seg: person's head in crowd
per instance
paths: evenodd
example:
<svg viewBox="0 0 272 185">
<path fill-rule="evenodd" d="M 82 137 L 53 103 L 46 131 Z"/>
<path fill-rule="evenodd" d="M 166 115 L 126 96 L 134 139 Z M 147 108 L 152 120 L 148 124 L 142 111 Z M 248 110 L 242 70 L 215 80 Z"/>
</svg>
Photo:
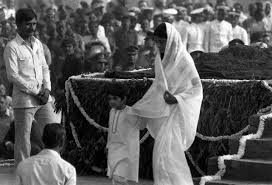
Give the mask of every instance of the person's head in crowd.
<svg viewBox="0 0 272 185">
<path fill-rule="evenodd" d="M 58 14 L 59 20 L 66 20 L 68 16 L 66 11 L 64 7 L 64 5 L 60 5 L 58 10 Z"/>
<path fill-rule="evenodd" d="M 249 13 L 249 15 L 252 17 L 256 16 L 255 15 L 255 13 L 257 9 L 257 7 L 255 3 L 251 3 L 251 5 L 250 3 L 248 7 Z"/>
<path fill-rule="evenodd" d="M 91 35 L 95 37 L 97 37 L 98 30 L 99 26 L 99 22 L 95 21 L 96 22 L 89 22 L 89 30 Z"/>
<path fill-rule="evenodd" d="M 243 7 L 241 3 L 235 3 L 233 6 L 234 9 L 239 13 L 243 12 Z"/>
<path fill-rule="evenodd" d="M 128 58 L 128 63 L 131 65 L 135 65 L 138 57 L 139 48 L 136 46 L 128 46 L 130 47 L 126 48 L 126 50 Z"/>
<path fill-rule="evenodd" d="M 6 37 L 9 37 L 12 31 L 12 29 L 11 25 L 9 21 L 6 20 L 2 22 L 3 27 L 2 28 L 2 35 Z"/>
<path fill-rule="evenodd" d="M 56 26 L 56 30 L 59 37 L 64 37 L 66 33 L 66 23 L 64 21 L 60 21 L 58 22 L 57 22 Z"/>
<path fill-rule="evenodd" d="M 240 13 L 235 10 L 233 10 L 229 12 L 229 20 L 232 25 L 233 28 L 239 24 L 239 21 Z"/>
<path fill-rule="evenodd" d="M 217 9 L 217 20 L 221 22 L 222 21 L 226 19 L 229 8 L 230 7 L 224 6 L 218 6 Z"/>
<path fill-rule="evenodd" d="M 227 0 L 217 0 L 216 4 L 219 6 L 227 6 Z"/>
<path fill-rule="evenodd" d="M 69 37 L 67 38 L 66 38 L 63 40 L 61 45 L 66 55 L 66 56 L 70 56 L 74 54 L 75 52 L 76 47 L 76 43 L 74 39 Z"/>
<path fill-rule="evenodd" d="M 15 0 L 7 0 L 6 3 L 8 9 L 12 9 L 15 8 Z"/>
<path fill-rule="evenodd" d="M 86 72 L 101 72 L 105 71 L 107 63 L 108 63 L 107 59 L 107 55 L 105 46 L 101 42 L 97 41 L 99 42 L 93 42 L 89 43 L 86 45 L 85 58 L 85 68 Z"/>
<path fill-rule="evenodd" d="M 264 10 L 264 4 L 261 2 L 256 2 L 256 6 L 257 10 Z"/>
<path fill-rule="evenodd" d="M 50 21 L 54 22 L 56 19 L 56 15 L 54 14 L 56 14 L 55 10 L 51 7 L 49 7 L 48 9 L 47 7 L 46 14 L 47 20 Z"/>
<path fill-rule="evenodd" d="M 66 138 L 66 133 L 65 129 L 61 124 L 57 123 L 53 123 L 51 124 L 47 124 L 44 128 L 42 138 L 42 140 L 46 149 L 50 149 L 54 150 L 60 153 L 63 148 Z"/>
<path fill-rule="evenodd" d="M 154 3 L 155 7 L 159 9 L 163 9 L 165 7 L 166 3 L 166 1 L 164 0 L 156 0 Z"/>
<path fill-rule="evenodd" d="M 34 36 L 36 30 L 37 20 L 37 16 L 33 10 L 34 9 L 26 8 L 21 8 L 23 9 L 19 9 L 16 13 L 16 19 L 17 31 L 22 38 L 25 39 L 29 38 L 33 36 Z"/>
<path fill-rule="evenodd" d="M 177 14 L 175 17 L 176 21 L 185 20 L 187 15 L 187 9 L 185 7 L 179 6 L 177 8 L 176 6 Z"/>
<path fill-rule="evenodd" d="M 1 82 L 0 83 L 0 96 L 6 96 L 6 89 L 5 85 Z"/>
<path fill-rule="evenodd" d="M 234 39 L 232 40 L 228 43 L 229 48 L 230 47 L 239 46 L 244 46 L 245 44 L 242 40 L 238 39 Z"/>
<path fill-rule="evenodd" d="M 107 34 L 108 33 L 112 33 L 114 30 L 113 26 L 114 22 L 114 18 L 113 14 L 109 13 L 106 13 L 106 15 L 105 13 L 101 22 L 101 26 L 102 24 L 105 30 L 106 36 Z"/>
<path fill-rule="evenodd" d="M 190 16 L 190 14 L 194 7 L 192 3 L 187 3 L 186 6 L 188 16 L 189 14 Z"/>
<path fill-rule="evenodd" d="M 4 112 L 5 114 L 8 108 L 8 103 L 6 97 L 7 96 L 1 95 L 0 96 L 0 115 L 4 114 Z"/>
<path fill-rule="evenodd" d="M 132 7 L 127 10 L 130 12 L 134 12 L 136 14 L 137 18 L 141 12 L 141 10 L 137 7 Z"/>
<path fill-rule="evenodd" d="M 126 31 L 128 31 L 130 28 L 131 23 L 131 19 L 130 16 L 126 15 L 125 14 L 122 18 L 122 29 Z"/>
<path fill-rule="evenodd" d="M 127 14 L 129 14 L 131 21 L 130 28 L 131 30 L 135 30 L 135 28 L 137 24 L 138 21 L 137 18 L 136 14 L 134 12 L 130 12 Z"/>
<path fill-rule="evenodd" d="M 212 6 L 206 5 L 208 6 L 205 6 L 203 13 L 203 21 L 205 22 L 214 20 L 213 19 L 214 15 L 214 11 Z"/>
<path fill-rule="evenodd" d="M 256 6 L 257 8 L 254 15 L 255 20 L 258 22 L 262 21 L 264 17 L 264 13 L 263 6 L 261 3 L 256 3 Z"/>
<path fill-rule="evenodd" d="M 99 22 L 100 21 L 101 21 L 103 17 L 104 13 L 105 5 L 103 2 L 99 1 L 93 1 L 91 5 L 92 9 L 94 12 Z"/>
<path fill-rule="evenodd" d="M 147 35 L 145 39 L 145 46 L 144 44 L 145 48 L 149 49 L 153 49 L 155 45 L 155 43 L 153 39 L 154 39 L 154 32 L 152 31 L 148 31 L 146 35 Z"/>
<path fill-rule="evenodd" d="M 191 20 L 192 22 L 197 24 L 201 23 L 203 19 L 202 20 L 203 14 L 204 9 L 203 8 L 199 8 L 197 9 L 196 9 L 192 11 L 191 10 L 190 17 L 191 15 Z"/>
<path fill-rule="evenodd" d="M 177 6 L 175 2 L 170 2 L 172 3 L 169 3 L 167 7 L 170 8 L 174 8 L 174 10 Z"/>
<path fill-rule="evenodd" d="M 138 2 L 138 6 L 140 9 L 141 10 L 148 7 L 148 2 L 145 0 L 141 0 Z"/>
<path fill-rule="evenodd" d="M 148 19 L 150 23 L 151 19 L 152 21 L 153 15 L 153 8 L 151 7 L 147 7 L 143 9 L 142 10 L 142 17 L 144 17 Z"/>
<path fill-rule="evenodd" d="M 163 15 L 161 14 L 158 14 L 154 15 L 153 19 L 154 29 L 156 29 L 158 25 L 160 25 L 163 21 Z"/>
<path fill-rule="evenodd" d="M 108 102 L 110 107 L 115 109 L 120 110 L 124 109 L 124 108 L 126 104 L 128 94 L 127 89 L 122 86 L 117 84 L 113 84 L 115 85 L 112 85 L 107 88 L 108 94 Z"/>
<path fill-rule="evenodd" d="M 86 14 L 89 16 L 89 20 L 90 22 L 94 22 L 98 21 L 98 19 L 94 11 L 91 11 Z"/>
<path fill-rule="evenodd" d="M 144 33 L 145 32 L 146 32 L 150 30 L 150 23 L 148 19 L 147 18 L 143 18 L 141 21 L 141 27 Z"/>
<path fill-rule="evenodd" d="M 73 37 L 74 33 L 74 27 L 73 29 L 74 24 L 70 22 L 66 22 L 66 35 L 69 36 Z"/>
<path fill-rule="evenodd" d="M 80 4 L 82 9 L 88 9 L 89 7 L 88 3 L 85 1 L 81 1 Z"/>
<path fill-rule="evenodd" d="M 271 14 L 271 2 L 266 2 L 265 5 L 264 9 L 265 7 L 265 11 L 264 11 L 266 16 L 272 15 Z"/>
<path fill-rule="evenodd" d="M 175 18 L 178 12 L 176 9 L 166 9 L 162 11 L 164 12 L 163 13 L 164 19 L 163 17 L 163 22 L 167 22 L 171 24 L 175 21 Z"/>
</svg>

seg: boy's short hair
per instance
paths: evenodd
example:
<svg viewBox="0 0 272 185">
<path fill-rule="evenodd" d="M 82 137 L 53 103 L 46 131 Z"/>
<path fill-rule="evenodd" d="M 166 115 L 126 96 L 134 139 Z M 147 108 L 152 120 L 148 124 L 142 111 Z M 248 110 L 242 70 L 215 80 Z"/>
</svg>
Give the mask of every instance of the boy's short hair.
<svg viewBox="0 0 272 185">
<path fill-rule="evenodd" d="M 26 22 L 30 21 L 35 18 L 37 21 L 37 16 L 33 9 L 29 8 L 21 8 L 23 9 L 19 9 L 16 13 L 15 19 L 16 23 L 17 26 L 23 24 L 21 23 Z"/>
<path fill-rule="evenodd" d="M 47 124 L 44 129 L 43 133 L 42 140 L 45 146 L 45 148 L 50 149 L 52 149 L 58 147 L 62 147 L 65 141 L 66 133 L 65 128 L 61 125 L 58 123 L 53 123 L 51 124 Z"/>
<path fill-rule="evenodd" d="M 125 87 L 118 84 L 113 84 L 115 85 L 112 85 L 108 87 L 108 91 L 107 94 L 110 95 L 119 97 L 123 100 L 127 97 L 127 93 L 128 93 Z"/>
</svg>

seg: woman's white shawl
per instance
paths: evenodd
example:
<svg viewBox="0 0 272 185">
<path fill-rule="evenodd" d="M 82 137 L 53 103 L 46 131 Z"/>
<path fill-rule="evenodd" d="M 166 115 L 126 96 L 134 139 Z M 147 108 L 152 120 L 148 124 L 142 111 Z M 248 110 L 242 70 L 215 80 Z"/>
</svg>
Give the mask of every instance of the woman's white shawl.
<svg viewBox="0 0 272 185">
<path fill-rule="evenodd" d="M 184 153 L 192 144 L 195 138 L 196 132 L 203 95 L 201 81 L 194 64 L 193 60 L 183 44 L 180 36 L 176 29 L 170 24 L 166 23 L 168 37 L 163 60 L 162 62 L 158 53 L 155 63 L 155 79 L 152 85 L 143 98 L 134 105 L 130 111 L 131 114 L 135 114 L 148 120 L 147 127 L 155 139 L 155 144 L 153 154 L 153 166 L 155 185 L 186 185 L 193 184 L 191 174 L 185 158 Z M 178 101 L 178 104 L 170 105 L 166 104 L 163 97 L 166 90 L 175 96 Z"/>
</svg>

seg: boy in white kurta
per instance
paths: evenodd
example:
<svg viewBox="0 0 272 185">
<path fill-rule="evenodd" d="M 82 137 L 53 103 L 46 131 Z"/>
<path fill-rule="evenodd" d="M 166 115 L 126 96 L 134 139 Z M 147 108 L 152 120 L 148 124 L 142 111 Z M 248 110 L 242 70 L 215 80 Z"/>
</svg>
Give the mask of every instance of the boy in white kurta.
<svg viewBox="0 0 272 185">
<path fill-rule="evenodd" d="M 112 108 L 110 112 L 108 134 L 108 140 L 107 144 L 108 154 L 108 167 L 107 176 L 112 179 L 113 185 L 122 184 L 126 184 L 130 181 L 138 182 L 139 160 L 139 130 L 144 128 L 145 126 L 137 116 L 127 114 L 127 111 L 131 108 L 128 106 L 126 106 L 126 98 L 125 91 L 121 87 L 117 87 L 109 92 L 109 103 Z"/>
</svg>

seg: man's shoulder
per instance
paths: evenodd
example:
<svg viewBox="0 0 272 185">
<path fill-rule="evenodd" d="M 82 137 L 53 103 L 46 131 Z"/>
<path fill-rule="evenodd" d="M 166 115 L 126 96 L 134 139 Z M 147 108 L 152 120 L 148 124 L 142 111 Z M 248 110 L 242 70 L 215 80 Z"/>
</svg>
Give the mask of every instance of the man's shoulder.
<svg viewBox="0 0 272 185">
<path fill-rule="evenodd" d="M 13 40 L 8 41 L 7 46 L 6 44 L 6 48 L 10 47 L 14 47 L 18 45 L 17 39 L 15 38 L 11 39 Z"/>
</svg>

